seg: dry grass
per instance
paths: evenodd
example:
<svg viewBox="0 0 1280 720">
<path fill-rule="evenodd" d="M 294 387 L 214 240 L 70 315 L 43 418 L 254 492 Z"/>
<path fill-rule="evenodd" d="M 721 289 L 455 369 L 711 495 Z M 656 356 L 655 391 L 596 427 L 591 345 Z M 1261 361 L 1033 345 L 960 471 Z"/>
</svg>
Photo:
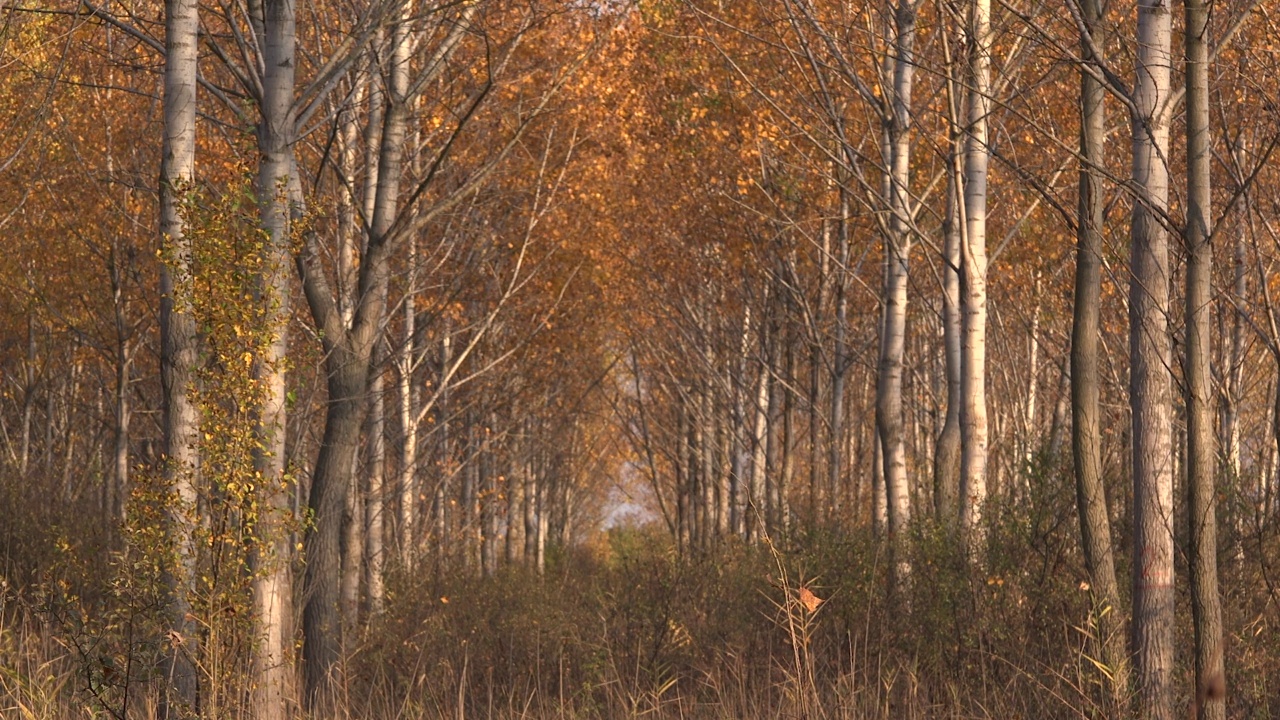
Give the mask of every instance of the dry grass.
<svg viewBox="0 0 1280 720">
<path fill-rule="evenodd" d="M 921 528 L 912 544 L 913 581 L 908 599 L 892 593 L 881 545 L 867 535 L 818 533 L 754 549 L 728 542 L 711 555 L 679 556 L 660 531 L 615 531 L 598 549 L 557 554 L 546 578 L 512 567 L 490 580 L 459 575 L 391 577 L 386 611 L 352 639 L 336 704 L 342 719 L 392 720 L 653 718 L 657 720 L 771 718 L 826 720 L 937 718 L 1108 718 L 1101 667 L 1089 654 L 1094 624 L 1073 535 L 1070 508 L 1039 514 L 995 512 L 985 570 L 977 571 L 941 532 Z M 124 595 L 77 593 L 73 583 L 45 579 L 5 584 L 0 612 L 0 718 L 151 718 L 155 705 L 154 640 L 124 637 L 125 622 L 94 622 L 94 613 L 137 619 L 133 632 L 145 636 L 146 607 L 123 612 Z M 1279 717 L 1280 638 L 1273 595 L 1279 544 L 1270 525 L 1257 523 L 1245 541 L 1246 552 L 1223 564 L 1229 626 L 1229 717 Z M 1191 647 L 1185 596 L 1179 608 L 1182 647 Z M 248 717 L 249 707 L 228 705 L 219 717 Z M 100 574 L 88 573 L 83 584 L 104 582 Z M 1190 680 L 1179 702 L 1190 704 Z"/>
</svg>

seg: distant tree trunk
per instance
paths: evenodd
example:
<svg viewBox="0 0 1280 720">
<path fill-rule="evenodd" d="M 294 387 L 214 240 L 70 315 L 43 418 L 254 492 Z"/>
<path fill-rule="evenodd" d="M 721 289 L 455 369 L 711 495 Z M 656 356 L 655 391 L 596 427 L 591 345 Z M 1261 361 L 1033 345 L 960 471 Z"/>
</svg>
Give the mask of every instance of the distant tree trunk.
<svg viewBox="0 0 1280 720">
<path fill-rule="evenodd" d="M 1187 209 L 1184 236 L 1188 259 L 1186 281 L 1186 342 L 1187 478 L 1191 589 L 1195 642 L 1196 703 L 1200 720 L 1223 720 L 1225 716 L 1225 687 L 1221 607 L 1218 588 L 1215 471 L 1217 460 L 1214 439 L 1214 396 L 1210 374 L 1212 280 L 1211 141 L 1210 137 L 1208 11 L 1206 0 L 1185 0 L 1186 106 L 1187 158 Z"/>
<path fill-rule="evenodd" d="M 717 457 L 715 498 L 716 506 L 717 532 L 722 538 L 727 536 L 732 532 L 730 503 L 731 499 L 731 472 L 732 464 L 730 459 L 733 450 L 732 429 L 732 418 L 723 412 L 715 414 L 715 440 L 717 444 Z"/>
<path fill-rule="evenodd" d="M 1024 409 L 1023 426 L 1024 461 L 1028 466 L 1034 461 L 1036 453 L 1044 449 L 1036 446 L 1042 441 L 1036 428 L 1036 418 L 1038 401 L 1039 349 L 1040 342 L 1041 280 L 1037 271 L 1033 284 L 1033 296 L 1028 344 L 1028 372 L 1026 398 Z"/>
<path fill-rule="evenodd" d="M 486 423 L 485 434 L 476 461 L 480 480 L 478 484 L 479 494 L 477 499 L 480 505 L 481 567 L 484 577 L 492 578 L 497 572 L 497 541 L 498 537 L 497 506 L 498 502 L 495 469 L 494 446 L 492 432 L 495 425 L 494 418 L 490 417 Z"/>
<path fill-rule="evenodd" d="M 410 238 L 408 255 L 409 269 L 406 296 L 403 301 L 403 345 L 401 355 L 397 362 L 399 379 L 400 421 L 403 440 L 401 449 L 400 488 L 400 520 L 399 524 L 402 561 L 405 567 L 411 567 L 414 560 L 413 554 L 416 548 L 418 497 L 420 493 L 417 482 L 418 428 L 417 424 L 416 389 L 413 383 L 413 372 L 417 362 L 417 351 L 415 344 L 417 322 L 415 302 L 416 284 L 416 242 Z"/>
<path fill-rule="evenodd" d="M 692 483 L 688 461 L 690 454 L 689 450 L 688 415 L 683 402 L 677 400 L 676 445 L 676 455 L 674 466 L 677 514 L 677 542 L 681 552 L 688 552 L 697 544 L 697 538 L 694 523 L 695 510 L 692 499 Z"/>
<path fill-rule="evenodd" d="M 198 411 L 189 394 L 197 359 L 197 331 L 193 316 L 175 306 L 176 281 L 189 275 L 191 264 L 190 242 L 181 208 L 184 196 L 194 185 L 197 67 L 198 4 L 196 0 L 170 0 L 166 4 L 166 44 L 163 108 L 164 124 L 160 188 L 160 233 L 166 261 L 161 264 L 160 293 L 162 420 L 164 435 L 164 478 L 170 493 L 167 516 L 168 532 L 173 543 L 176 565 L 169 580 L 169 626 L 180 642 L 170 643 L 163 670 L 167 683 L 161 695 L 161 718 L 183 717 L 187 712 L 198 712 L 198 675 L 192 659 L 198 656 L 199 635 L 190 615 L 189 587 L 192 580 L 195 535 Z"/>
<path fill-rule="evenodd" d="M 462 481 L 461 496 L 462 514 L 460 519 L 462 528 L 460 535 L 462 546 L 464 568 L 469 572 L 475 572 L 479 567 L 480 523 L 479 498 L 480 490 L 479 445 L 475 418 L 463 419 L 467 429 L 467 439 L 465 451 L 466 461 L 462 469 Z"/>
<path fill-rule="evenodd" d="M 961 249 L 962 321 L 962 358 L 960 424 L 961 432 L 961 524 L 972 552 L 980 552 L 983 543 L 982 510 L 987 498 L 988 420 L 985 393 L 986 374 L 987 272 L 986 238 L 988 150 L 988 117 L 990 110 L 990 65 L 991 61 L 990 0 L 973 0 L 968 33 L 971 43 L 968 114 L 965 144 L 964 199 L 966 227 Z"/>
<path fill-rule="evenodd" d="M 829 520 L 840 518 L 840 504 L 839 487 L 843 463 L 842 444 L 845 411 L 844 404 L 848 371 L 851 364 L 847 358 L 848 310 L 848 299 L 850 243 L 851 204 L 850 191 L 842 180 L 839 186 L 839 205 L 835 237 L 838 248 L 838 266 L 835 270 L 835 309 L 828 423 L 829 432 L 827 447 L 827 481 L 822 493 L 826 499 L 824 513 Z M 853 160 L 846 156 L 846 161 Z"/>
<path fill-rule="evenodd" d="M 525 464 L 521 455 L 528 450 L 523 440 L 511 455 L 509 472 L 506 478 L 506 494 L 507 500 L 504 557 L 507 566 L 515 566 L 522 560 L 524 555 L 523 518 L 525 503 L 525 481 L 524 476 Z"/>
<path fill-rule="evenodd" d="M 535 567 L 539 575 L 545 574 L 546 566 L 546 549 L 549 526 L 548 495 L 547 480 L 545 476 L 546 466 L 545 460 L 539 469 L 542 474 L 537 477 L 535 515 Z"/>
<path fill-rule="evenodd" d="M 1230 305 L 1223 312 L 1231 315 L 1228 353 L 1223 371 L 1226 376 L 1221 406 L 1221 441 L 1224 448 L 1225 464 L 1233 482 L 1241 476 L 1241 446 L 1239 405 L 1243 388 L 1243 372 L 1245 356 L 1245 319 L 1241 310 L 1246 306 L 1247 280 L 1248 267 L 1245 244 L 1240 233 L 1233 235 L 1233 279 Z"/>
<path fill-rule="evenodd" d="M 128 495 L 130 452 L 129 454 L 131 413 L 130 400 L 131 358 L 126 342 L 123 338 L 117 342 L 114 433 L 114 466 L 113 479 L 114 499 L 112 511 L 113 521 L 123 523 L 125 519 Z"/>
<path fill-rule="evenodd" d="M 946 390 L 946 413 L 942 429 L 937 440 L 934 468 L 934 509 L 937 520 L 945 527 L 954 527 L 959 517 L 958 498 L 959 486 L 960 434 L 959 416 L 961 401 L 961 341 L 960 274 L 962 226 L 959 174 L 950 168 L 947 173 L 946 208 L 943 229 L 944 241 L 942 271 L 942 316 L 945 362 Z M 951 155 L 948 159 L 949 165 L 954 165 L 958 156 L 958 138 L 951 139 Z M 958 119 L 959 113 L 955 100 L 949 99 L 953 107 L 952 116 Z M 948 81 L 949 88 L 954 84 Z"/>
<path fill-rule="evenodd" d="M 1052 463 L 1056 463 L 1061 456 L 1067 424 L 1066 418 L 1070 408 L 1070 372 L 1060 365 L 1054 408 L 1051 421 L 1047 451 L 1047 458 Z"/>
<path fill-rule="evenodd" d="M 745 396 L 747 391 L 743 386 L 746 377 L 751 328 L 751 311 L 749 306 L 744 309 L 741 346 L 737 361 L 738 373 L 736 378 L 732 376 L 729 379 L 734 398 L 734 416 L 731 425 L 732 441 L 729 492 L 728 502 L 730 513 L 730 524 L 733 534 L 745 538 L 746 526 L 743 498 L 745 494 L 744 482 L 746 478 L 744 437 L 747 411 Z"/>
<path fill-rule="evenodd" d="M 18 467 L 19 475 L 26 476 L 29 467 L 32 439 L 32 428 L 35 408 L 37 377 L 37 347 L 34 320 L 28 316 L 27 323 L 27 346 L 26 361 L 23 368 L 24 373 L 22 414 L 20 426 L 20 437 Z M 104 513 L 110 514 L 110 501 L 104 503 Z"/>
<path fill-rule="evenodd" d="M 771 486 L 771 505 L 774 510 L 771 530 L 786 535 L 790 532 L 790 508 L 788 500 L 788 491 L 792 483 L 795 468 L 793 448 L 794 439 L 794 368 L 795 362 L 794 343 L 785 341 L 783 381 L 780 385 L 782 422 L 781 427 L 781 436 L 778 446 L 780 468 Z"/>
<path fill-rule="evenodd" d="M 699 472 L 701 479 L 701 494 L 700 505 L 703 516 L 701 521 L 706 535 L 704 546 L 709 551 L 720 532 L 719 521 L 717 517 L 716 490 L 718 481 L 714 463 L 715 428 L 713 423 L 714 409 L 713 389 L 710 383 L 703 383 L 698 394 L 700 407 L 696 435 Z"/>
<path fill-rule="evenodd" d="M 1117 711 L 1128 695 L 1128 652 L 1114 562 L 1110 524 L 1102 475 L 1099 360 L 1101 272 L 1104 213 L 1101 169 L 1105 161 L 1105 89 L 1088 71 L 1081 70 L 1081 164 L 1079 179 L 1076 263 L 1071 350 L 1072 442 L 1078 513 L 1083 547 L 1095 605 L 1099 656 L 1110 672 L 1109 700 Z M 1102 44 L 1101 0 L 1085 0 L 1082 7 L 1087 27 L 1096 45 Z M 1085 62 L 1095 62 L 1088 39 L 1081 39 Z"/>
<path fill-rule="evenodd" d="M 451 393 L 447 383 L 441 390 L 436 412 L 439 422 L 439 452 L 441 460 L 437 466 L 439 476 L 436 480 L 432 502 L 432 526 L 431 539 L 435 546 L 437 566 L 442 568 L 444 560 L 449 556 L 450 542 L 450 488 L 453 484 L 456 467 L 453 449 L 450 418 L 451 406 Z M 452 362 L 452 346 L 451 327 L 446 319 L 442 334 L 440 362 L 442 368 L 450 367 Z M 526 435 L 531 431 L 526 424 Z M 526 499 L 526 513 L 529 506 Z M 529 548 L 526 544 L 526 557 Z"/>
<path fill-rule="evenodd" d="M 752 432 L 752 457 L 746 501 L 746 537 L 749 543 L 755 544 L 761 540 L 761 531 L 763 527 L 765 504 L 763 494 L 767 464 L 768 409 L 770 389 L 769 364 L 766 357 L 768 339 L 765 335 L 765 325 L 762 321 L 760 328 L 762 357 L 753 409 L 754 420 Z"/>
<path fill-rule="evenodd" d="M 1170 119 L 1171 13 L 1167 0 L 1140 0 L 1138 4 L 1137 67 L 1132 118 L 1134 198 L 1131 233 L 1131 277 L 1129 301 L 1131 370 L 1130 378 L 1134 496 L 1133 615 L 1140 720 L 1171 720 L 1174 716 L 1174 625 L 1173 454 L 1171 418 L 1170 337 L 1168 328 L 1169 284 L 1168 238 L 1161 219 L 1168 207 L 1168 156 Z"/>
<path fill-rule="evenodd" d="M 524 493 L 525 498 L 524 517 L 525 557 L 527 562 L 533 561 L 536 570 L 540 573 L 543 571 L 541 548 L 542 534 L 540 530 L 540 515 L 541 487 L 534 455 L 531 454 L 527 461 L 527 465 L 524 475 L 525 484 Z"/>
</svg>

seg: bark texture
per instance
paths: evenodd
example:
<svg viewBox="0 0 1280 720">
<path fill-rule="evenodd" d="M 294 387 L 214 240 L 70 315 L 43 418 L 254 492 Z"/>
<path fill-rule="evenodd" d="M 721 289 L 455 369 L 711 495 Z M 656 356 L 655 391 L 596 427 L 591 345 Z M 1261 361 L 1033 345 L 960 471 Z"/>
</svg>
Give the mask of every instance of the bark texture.
<svg viewBox="0 0 1280 720">
<path fill-rule="evenodd" d="M 892 62 L 892 95 L 886 109 L 883 153 L 888 173 L 885 196 L 889 211 L 888 231 L 885 241 L 884 308 L 877 385 L 877 425 L 880 441 L 889 539 L 895 545 L 904 539 L 911 512 L 903 432 L 903 404 L 902 391 L 907 312 L 908 262 L 911 248 L 910 151 L 912 92 L 915 61 L 916 3 L 909 1 L 898 2 L 894 9 L 895 34 L 893 55 L 886 62 Z M 911 570 L 900 554 L 894 566 L 898 581 L 903 583 Z M 843 443 L 843 437 L 834 435 L 829 440 L 834 446 Z"/>
<path fill-rule="evenodd" d="M 175 290 L 190 275 L 190 247 L 181 210 L 182 195 L 190 189 L 194 179 L 197 66 L 198 9 L 196 0 L 167 0 L 166 5 L 166 55 L 163 104 L 164 126 L 160 189 L 160 231 L 167 262 L 161 265 L 160 292 L 161 370 L 165 464 L 165 480 L 170 489 L 169 533 L 176 547 L 177 564 L 170 579 L 170 622 L 172 634 L 163 674 L 166 679 L 160 712 L 162 717 L 176 717 L 186 710 L 198 711 L 198 681 L 193 659 L 197 653 L 198 634 L 189 617 L 190 603 L 187 596 L 193 567 L 195 532 L 198 411 L 189 394 L 197 357 L 197 330 L 192 314 L 175 305 Z M 25 472 L 26 454 L 25 432 L 22 463 Z"/>
<path fill-rule="evenodd" d="M 1186 110 L 1187 153 L 1187 210 L 1184 240 L 1188 258 L 1185 301 L 1186 335 L 1187 480 L 1190 553 L 1189 559 L 1195 644 L 1196 706 L 1200 720 L 1223 720 L 1225 716 L 1225 679 L 1222 646 L 1222 612 L 1218 589 L 1215 469 L 1217 458 L 1214 437 L 1215 408 L 1210 366 L 1211 348 L 1212 254 L 1211 237 L 1211 151 L 1209 93 L 1208 11 L 1205 0 L 1185 0 Z"/>
<path fill-rule="evenodd" d="M 290 543 L 286 520 L 291 508 L 291 493 L 285 477 L 286 406 L 285 366 L 290 292 L 289 275 L 292 205 L 290 187 L 293 170 L 293 102 L 296 37 L 295 9 L 292 0 L 269 0 L 263 4 L 263 94 L 258 139 L 260 159 L 257 192 L 262 224 L 269 240 L 258 292 L 272 339 L 263 357 L 259 358 L 254 370 L 264 393 L 259 419 L 259 433 L 263 447 L 255 464 L 263 479 L 257 530 L 253 592 L 257 635 L 253 663 L 255 677 L 253 707 L 259 720 L 283 720 L 290 716 L 295 697 L 293 662 L 293 602 Z"/>
<path fill-rule="evenodd" d="M 1097 655 L 1110 672 L 1109 702 L 1114 705 L 1127 695 L 1128 655 L 1115 568 L 1109 515 L 1102 478 L 1099 358 L 1102 232 L 1104 209 L 1100 170 L 1105 160 L 1105 90 L 1090 72 L 1081 71 L 1081 157 L 1071 355 L 1072 445 L 1078 514 L 1083 548 L 1095 605 Z M 1097 24 L 1101 16 L 1100 0 L 1086 0 L 1082 5 L 1085 21 L 1095 45 L 1103 41 Z M 1081 40 L 1086 63 L 1098 61 L 1090 53 L 1090 41 Z"/>
<path fill-rule="evenodd" d="M 1167 321 L 1169 306 L 1168 235 L 1160 218 L 1168 209 L 1169 112 L 1171 52 L 1171 13 L 1167 0 L 1140 0 L 1138 5 L 1137 68 L 1132 116 L 1132 178 L 1135 194 L 1131 228 L 1131 273 L 1129 295 L 1130 337 L 1130 392 L 1134 501 L 1133 598 L 1134 647 L 1137 673 L 1138 717 L 1144 720 L 1171 720 L 1174 716 L 1174 625 L 1173 454 L 1171 416 L 1171 344 Z"/>
<path fill-rule="evenodd" d="M 961 433 L 961 525 L 973 549 L 979 548 L 982 541 L 982 509 L 987 496 L 988 421 L 985 394 L 987 298 L 987 259 L 986 240 L 988 149 L 988 115 L 990 111 L 990 65 L 991 61 L 990 0 L 973 0 L 969 23 L 971 49 L 967 131 L 964 156 L 964 182 L 965 232 L 961 247 L 962 323 L 962 360 L 960 421 Z"/>
</svg>

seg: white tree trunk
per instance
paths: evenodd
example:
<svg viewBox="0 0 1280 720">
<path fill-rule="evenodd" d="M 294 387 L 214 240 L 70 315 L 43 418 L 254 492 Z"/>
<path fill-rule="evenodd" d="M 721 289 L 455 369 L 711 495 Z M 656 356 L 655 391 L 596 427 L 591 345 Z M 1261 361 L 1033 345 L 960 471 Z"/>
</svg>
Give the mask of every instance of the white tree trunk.
<svg viewBox="0 0 1280 720">
<path fill-rule="evenodd" d="M 258 430 L 262 449 L 255 463 L 263 478 L 253 590 L 256 625 L 253 710 L 259 720 L 285 720 L 294 699 L 291 549 L 287 532 L 291 493 L 285 484 L 286 398 L 285 373 L 289 311 L 292 203 L 294 118 L 292 109 L 294 86 L 296 34 L 295 8 L 292 0 L 268 0 L 264 3 L 263 52 L 264 77 L 258 143 L 261 156 L 257 189 L 262 225 L 268 237 L 266 260 L 259 282 L 259 303 L 269 311 L 265 321 L 273 339 L 255 366 L 255 374 L 263 389 Z"/>
<path fill-rule="evenodd" d="M 888 174 L 884 188 L 889 215 L 888 232 L 885 241 L 884 301 L 877 385 L 877 426 L 880 439 L 888 535 L 897 556 L 894 564 L 898 582 L 905 582 L 911 571 L 900 545 L 905 542 L 911 511 L 910 487 L 907 475 L 902 392 L 907 313 L 908 265 L 912 242 L 911 234 L 910 163 L 912 112 L 912 95 L 915 61 L 916 2 L 902 0 L 896 4 L 894 51 L 885 64 L 891 64 L 892 91 L 885 119 L 883 155 Z M 832 444 L 843 442 L 843 437 L 832 437 Z"/>
<path fill-rule="evenodd" d="M 985 393 L 987 302 L 986 282 L 987 276 L 986 225 L 988 150 L 988 116 L 990 109 L 990 0 L 973 0 L 968 33 L 972 43 L 970 62 L 970 80 L 964 174 L 965 233 L 962 242 L 961 265 L 962 303 L 962 356 L 960 421 L 961 429 L 961 524 L 968 537 L 972 551 L 982 546 L 982 509 L 987 497 L 988 420 Z"/>
<path fill-rule="evenodd" d="M 175 545 L 176 567 L 170 582 L 170 622 L 172 631 L 184 644 L 172 643 L 163 672 L 168 688 L 161 696 L 161 717 L 180 717 L 197 706 L 197 676 L 192 660 L 198 653 L 198 633 L 190 619 L 188 593 L 194 561 L 195 476 L 198 469 L 196 446 L 199 418 L 189 393 L 197 358 L 197 333 L 193 316 L 174 306 L 176 284 L 190 273 L 191 256 L 185 221 L 180 210 L 182 195 L 193 187 L 195 167 L 198 5 L 197 0 L 170 0 L 166 5 L 166 57 L 163 100 L 164 128 L 160 181 L 161 243 L 167 261 L 161 265 L 160 291 L 161 363 L 165 467 L 165 478 L 171 490 L 168 528 Z"/>
</svg>

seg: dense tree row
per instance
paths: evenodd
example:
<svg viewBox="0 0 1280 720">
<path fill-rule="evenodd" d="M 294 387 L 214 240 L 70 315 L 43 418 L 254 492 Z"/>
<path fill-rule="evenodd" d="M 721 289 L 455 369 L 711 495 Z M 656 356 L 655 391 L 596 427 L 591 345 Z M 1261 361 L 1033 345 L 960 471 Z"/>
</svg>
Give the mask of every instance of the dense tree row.
<svg viewBox="0 0 1280 720">
<path fill-rule="evenodd" d="M 933 570 L 917 562 L 923 537 L 958 542 L 975 574 L 994 562 L 990 533 L 1043 510 L 1047 483 L 1074 485 L 1081 567 L 1091 599 L 1090 675 L 1111 713 L 1131 702 L 1141 718 L 1173 718 L 1177 697 L 1192 696 L 1201 717 L 1223 717 L 1231 659 L 1223 610 L 1220 565 L 1238 576 L 1280 510 L 1280 345 L 1276 277 L 1275 32 L 1263 3 L 1100 3 L 759 0 L 621 4 L 290 0 L 84 2 L 5 6 L 0 87 L 10 101 L 0 147 L 0 225 L 10 239 L 0 297 L 0 435 L 9 573 L 20 587 L 49 588 L 62 572 L 61 607 L 80 607 L 84 636 L 107 637 L 130 611 L 149 623 L 123 683 L 92 675 L 94 702 L 130 713 L 129 671 L 144 677 L 164 717 L 249 712 L 264 719 L 339 712 L 348 659 L 394 598 L 432 579 L 546 569 L 632 508 L 667 531 L 681 556 L 714 559 L 740 545 L 783 553 L 869 527 L 891 557 L 888 590 L 907 612 Z M 1182 688 L 1174 601 L 1187 586 L 1194 620 L 1194 683 Z M 66 568 L 107 556 L 92 573 Z"/>
</svg>

